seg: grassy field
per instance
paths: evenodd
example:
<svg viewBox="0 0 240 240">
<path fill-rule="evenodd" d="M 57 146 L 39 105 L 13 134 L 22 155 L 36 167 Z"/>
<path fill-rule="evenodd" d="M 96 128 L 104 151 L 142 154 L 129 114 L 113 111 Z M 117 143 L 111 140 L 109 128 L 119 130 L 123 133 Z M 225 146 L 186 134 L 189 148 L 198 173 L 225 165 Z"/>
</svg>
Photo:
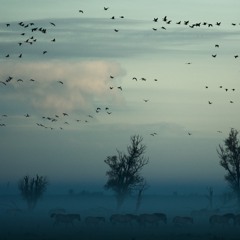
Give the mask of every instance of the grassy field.
<svg viewBox="0 0 240 240">
<path fill-rule="evenodd" d="M 129 199 L 119 213 L 123 214 L 130 213 L 134 214 L 161 212 L 167 214 L 167 224 L 161 223 L 157 226 L 150 225 L 144 226 L 140 226 L 136 221 L 131 224 L 122 224 L 112 225 L 109 220 L 110 216 L 117 212 L 115 208 L 115 202 L 113 196 L 65 196 L 48 196 L 43 198 L 38 204 L 35 210 L 31 212 L 26 209 L 26 204 L 20 197 L 6 196 L 1 196 L 0 215 L 0 240 L 22 239 L 31 240 L 73 240 L 77 239 L 88 240 L 156 240 L 164 239 L 175 240 L 198 240 L 202 239 L 207 240 L 235 240 L 239 239 L 240 233 L 240 227 L 232 224 L 228 226 L 211 226 L 207 217 L 194 217 L 194 223 L 181 226 L 175 226 L 171 220 L 176 216 L 191 216 L 191 211 L 205 208 L 206 198 L 199 196 L 145 196 L 141 209 L 138 213 L 134 211 L 135 203 L 135 199 Z M 69 213 L 78 213 L 81 217 L 81 221 L 74 221 L 74 226 L 61 223 L 54 226 L 54 221 L 49 214 L 49 210 L 56 207 L 63 208 Z M 84 220 L 86 216 L 103 216 L 107 221 L 97 226 L 86 226 Z M 215 199 L 215 204 L 219 209 L 220 213 L 232 212 L 237 211 L 229 206 L 223 205 L 219 199 Z M 10 211 L 10 209 L 15 210 L 17 211 Z"/>
</svg>

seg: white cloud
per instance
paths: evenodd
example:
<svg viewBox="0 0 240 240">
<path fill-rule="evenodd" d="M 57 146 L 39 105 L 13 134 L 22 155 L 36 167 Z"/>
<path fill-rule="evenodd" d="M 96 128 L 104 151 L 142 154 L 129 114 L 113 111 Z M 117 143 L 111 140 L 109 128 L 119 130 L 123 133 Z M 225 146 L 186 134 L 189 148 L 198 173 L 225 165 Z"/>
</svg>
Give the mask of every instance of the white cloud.
<svg viewBox="0 0 240 240">
<path fill-rule="evenodd" d="M 121 102 L 122 95 L 121 95 L 116 91 L 111 91 L 108 86 L 118 84 L 124 75 L 124 71 L 118 63 L 105 61 L 81 61 L 75 62 L 51 61 L 49 62 L 31 62 L 16 63 L 13 68 L 11 64 L 2 64 L 0 68 L 3 80 L 12 75 L 13 78 L 10 83 L 7 83 L 6 89 L 11 86 L 18 87 L 18 92 L 16 96 L 27 97 L 33 106 L 38 109 L 56 112 L 63 111 L 79 111 L 94 107 L 94 103 L 96 99 L 103 102 L 109 101 L 114 102 Z M 16 97 L 9 89 L 5 94 L 10 94 L 12 98 Z M 24 81 L 20 83 L 16 81 L 19 78 Z M 35 79 L 35 82 L 30 82 L 30 78 Z M 110 75 L 114 76 L 114 79 L 110 79 Z"/>
</svg>

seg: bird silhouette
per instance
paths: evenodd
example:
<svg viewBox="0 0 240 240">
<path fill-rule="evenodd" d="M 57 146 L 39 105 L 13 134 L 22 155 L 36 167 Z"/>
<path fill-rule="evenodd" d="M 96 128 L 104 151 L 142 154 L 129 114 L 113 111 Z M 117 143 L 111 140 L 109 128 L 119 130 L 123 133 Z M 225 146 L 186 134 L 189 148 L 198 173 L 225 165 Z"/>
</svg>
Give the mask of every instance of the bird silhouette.
<svg viewBox="0 0 240 240">
<path fill-rule="evenodd" d="M 61 84 L 63 84 L 63 82 L 59 80 L 58 82 Z"/>
<path fill-rule="evenodd" d="M 43 54 L 46 54 L 47 53 L 46 49 L 44 52 L 43 50 Z"/>
<path fill-rule="evenodd" d="M 51 25 L 56 26 L 55 23 L 51 22 L 50 23 Z"/>
<path fill-rule="evenodd" d="M 84 13 L 83 10 L 79 10 L 79 13 Z"/>
<path fill-rule="evenodd" d="M 211 105 L 213 103 L 210 101 L 208 101 L 209 105 Z"/>
<path fill-rule="evenodd" d="M 120 86 L 117 88 L 120 89 L 122 92 L 122 87 Z"/>
<path fill-rule="evenodd" d="M 167 16 L 165 16 L 164 18 L 163 16 L 163 21 L 166 22 L 167 20 Z"/>
<path fill-rule="evenodd" d="M 158 18 L 154 18 L 153 20 L 154 22 L 158 22 Z"/>
<path fill-rule="evenodd" d="M 216 58 L 217 54 L 212 54 L 212 57 L 215 58 Z"/>
<path fill-rule="evenodd" d="M 109 7 L 104 7 L 104 9 L 105 11 L 109 9 Z"/>
<path fill-rule="evenodd" d="M 119 30 L 118 29 L 114 29 L 115 32 L 119 32 Z"/>
<path fill-rule="evenodd" d="M 68 114 L 64 112 L 63 115 L 64 116 L 68 116 Z"/>
<path fill-rule="evenodd" d="M 2 84 L 6 86 L 6 83 L 2 81 L 0 81 Z"/>
</svg>

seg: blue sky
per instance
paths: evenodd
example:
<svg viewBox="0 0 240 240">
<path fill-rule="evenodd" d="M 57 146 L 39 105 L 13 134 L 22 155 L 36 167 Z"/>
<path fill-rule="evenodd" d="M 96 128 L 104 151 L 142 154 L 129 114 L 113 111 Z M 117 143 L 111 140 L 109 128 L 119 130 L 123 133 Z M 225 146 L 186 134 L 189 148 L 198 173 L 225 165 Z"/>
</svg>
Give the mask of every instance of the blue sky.
<svg viewBox="0 0 240 240">
<path fill-rule="evenodd" d="M 217 147 L 229 133 L 231 126 L 239 130 L 239 90 L 239 65 L 240 57 L 239 37 L 240 21 L 239 16 L 240 2 L 233 0 L 227 1 L 155 1 L 95 1 L 67 1 L 56 0 L 36 2 L 25 0 L 20 2 L 1 0 L 0 21 L 0 123 L 7 126 L 0 126 L 1 182 L 14 182 L 23 175 L 37 173 L 48 176 L 52 184 L 60 182 L 68 182 L 86 185 L 94 183 L 101 188 L 106 181 L 105 174 L 107 167 L 104 163 L 105 157 L 116 154 L 116 148 L 125 151 L 131 135 L 140 133 L 147 147 L 146 155 L 151 160 L 143 172 L 150 186 L 155 186 L 155 191 L 161 191 L 161 186 L 170 184 L 172 189 L 188 185 L 198 185 L 200 190 L 206 186 L 226 186 L 223 180 L 224 172 L 218 164 Z M 46 33 L 31 30 L 36 27 L 46 29 Z M 200 27 L 189 27 L 197 23 L 201 23 Z M 163 22 L 165 15 L 170 23 Z M 186 26 L 183 21 L 190 21 Z M 215 22 L 222 22 L 219 27 Z M 23 27 L 18 23 L 23 21 Z M 100 112 L 95 111 L 99 106 Z M 152 20 L 158 18 L 157 23 Z M 157 135 L 152 137 L 154 131 Z"/>
</svg>

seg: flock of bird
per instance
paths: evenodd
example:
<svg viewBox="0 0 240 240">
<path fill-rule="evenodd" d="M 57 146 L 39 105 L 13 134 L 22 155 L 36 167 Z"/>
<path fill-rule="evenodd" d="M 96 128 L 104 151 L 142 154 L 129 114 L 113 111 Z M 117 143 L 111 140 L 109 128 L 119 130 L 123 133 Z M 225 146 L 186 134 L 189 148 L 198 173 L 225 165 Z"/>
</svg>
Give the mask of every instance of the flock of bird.
<svg viewBox="0 0 240 240">
<path fill-rule="evenodd" d="M 55 22 L 48 22 L 43 26 L 38 26 L 33 22 L 24 22 L 22 21 L 18 23 L 6 23 L 2 26 L 10 30 L 12 26 L 19 36 L 15 44 L 19 46 L 19 52 L 14 54 L 9 52 L 4 54 L 0 58 L 10 59 L 15 58 L 13 59 L 19 58 L 20 59 L 25 57 L 24 52 L 20 50 L 22 46 L 31 46 L 37 44 L 39 35 L 40 34 L 51 44 L 55 43 L 57 40 L 54 36 L 48 37 L 48 33 L 51 32 L 51 29 L 56 27 Z M 85 115 L 82 119 L 78 118 L 74 119 L 70 118 L 71 114 L 64 112 L 60 114 L 52 114 L 52 116 L 41 116 L 40 121 L 35 122 L 36 126 L 47 129 L 63 129 L 70 124 L 70 121 L 88 123 L 97 117 L 98 114 L 103 113 L 107 115 L 111 115 L 113 111 L 107 106 L 97 106 L 94 111 Z M 192 28 L 198 28 L 203 27 L 210 28 L 222 26 L 222 22 L 209 23 L 205 21 L 201 22 L 195 22 L 193 23 L 188 20 L 181 20 L 175 21 L 166 16 L 161 18 L 155 17 L 151 20 L 154 25 L 151 30 L 156 31 L 160 30 L 167 31 L 171 25 Z M 8 77 L 0 80 L 0 87 L 3 88 L 16 84 L 33 84 L 41 81 L 34 78 L 24 79 L 12 76 L 10 72 Z M 120 92 L 125 91 L 123 87 L 115 84 L 114 80 L 117 76 L 109 75 L 109 90 L 111 91 L 115 89 Z M 10 116 L 3 114 L 0 117 L 0 127 L 6 127 L 7 123 L 6 119 Z M 218 55 L 218 50 L 221 46 L 217 42 L 214 46 L 215 50 L 210 56 L 215 59 Z M 145 77 L 139 77 L 133 76 L 132 80 L 137 82 L 141 81 L 146 82 L 150 80 Z M 233 88 L 218 86 L 226 92 L 235 92 L 236 88 Z M 125 16 L 121 15 L 119 17 L 113 16 L 108 19 L 111 21 L 118 19 L 125 19 Z M 22 116 L 26 118 L 30 118 L 33 116 L 29 113 L 24 113 Z M 60 80 L 55 82 L 64 88 L 64 81 Z M 44 55 L 48 53 L 48 49 L 42 49 L 40 53 Z M 113 30 L 117 33 L 119 33 L 123 30 L 115 27 Z M 110 12 L 111 8 L 109 7 L 103 7 L 103 11 L 107 11 Z M 85 14 L 85 10 L 82 9 L 78 10 L 79 14 Z M 239 54 L 237 53 L 232 56 L 237 60 L 239 58 Z M 231 23 L 232 27 L 237 27 L 240 23 Z M 148 103 L 150 99 L 144 97 L 143 102 Z M 149 134 L 153 137 L 157 135 L 157 131 Z M 150 81 L 158 82 L 158 78 L 155 78 Z M 215 102 L 208 100 L 208 104 L 211 105 Z M 233 99 L 228 101 L 233 105 Z M 191 131 L 186 133 L 191 137 Z M 53 125 L 57 123 L 61 122 L 61 125 Z M 188 66 L 193 62 L 187 62 Z M 209 88 L 209 86 L 205 86 L 205 90 Z"/>
</svg>

